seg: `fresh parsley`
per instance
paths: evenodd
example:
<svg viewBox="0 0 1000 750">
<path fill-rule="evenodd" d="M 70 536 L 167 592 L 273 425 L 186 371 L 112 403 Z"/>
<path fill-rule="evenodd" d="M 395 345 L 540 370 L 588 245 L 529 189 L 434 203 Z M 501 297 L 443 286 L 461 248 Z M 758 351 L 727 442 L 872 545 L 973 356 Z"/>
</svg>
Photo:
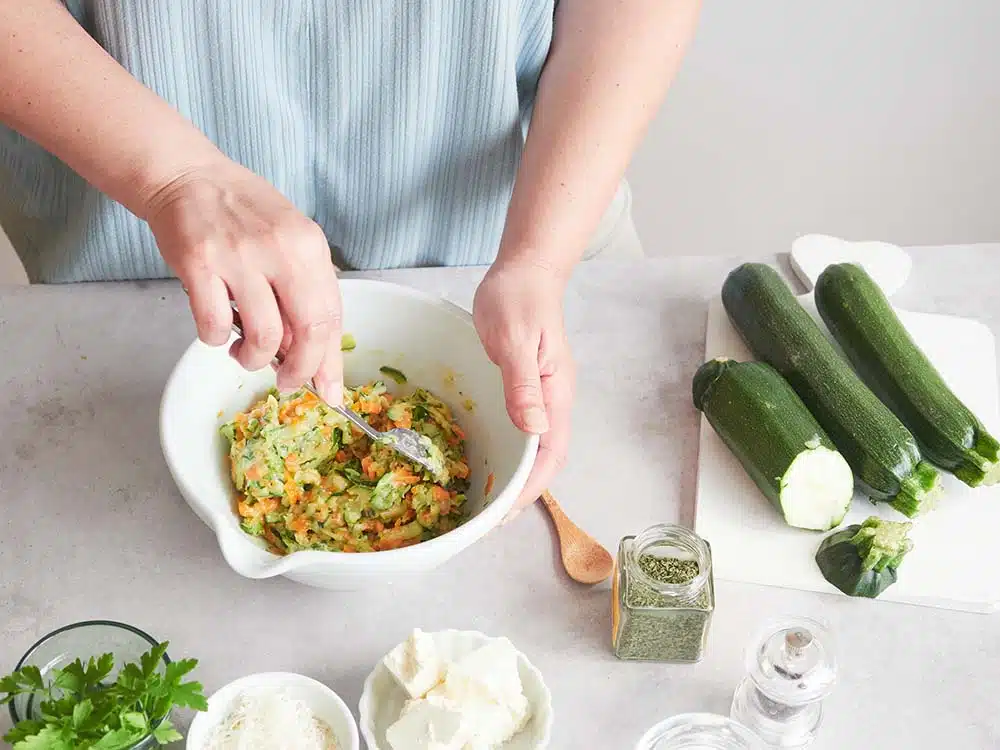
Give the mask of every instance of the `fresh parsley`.
<svg viewBox="0 0 1000 750">
<path fill-rule="evenodd" d="M 62 669 L 52 671 L 49 680 L 45 680 L 36 666 L 29 666 L 0 679 L 0 705 L 7 704 L 19 695 L 33 694 L 39 703 L 33 718 L 20 721 L 2 738 L 17 750 L 127 750 L 151 735 L 159 746 L 182 739 L 167 717 L 173 707 L 185 707 L 200 711 L 208 709 L 201 683 L 183 680 L 197 665 L 197 659 L 172 661 L 159 669 L 169 644 L 165 641 L 142 655 L 138 663 L 128 663 L 122 666 L 113 682 L 108 681 L 115 665 L 113 655 L 109 653 L 83 663 L 79 658 Z"/>
</svg>

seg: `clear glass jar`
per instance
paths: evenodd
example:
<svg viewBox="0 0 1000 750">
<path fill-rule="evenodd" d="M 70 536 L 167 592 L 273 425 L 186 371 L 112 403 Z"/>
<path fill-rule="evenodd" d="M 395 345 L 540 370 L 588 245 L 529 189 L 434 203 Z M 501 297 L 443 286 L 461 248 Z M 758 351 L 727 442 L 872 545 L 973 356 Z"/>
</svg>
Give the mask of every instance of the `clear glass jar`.
<svg viewBox="0 0 1000 750">
<path fill-rule="evenodd" d="M 29 648 L 16 665 L 15 672 L 26 666 L 35 666 L 40 670 L 43 680 L 49 682 L 51 671 L 62 669 L 78 658 L 85 664 L 92 657 L 96 659 L 107 652 L 113 654 L 115 659 L 115 669 L 107 679 L 112 681 L 117 679 L 117 669 L 127 663 L 138 663 L 141 655 L 158 645 L 157 641 L 141 630 L 123 623 L 101 620 L 80 622 L 57 629 L 42 638 Z M 17 696 L 9 705 L 9 714 L 14 725 L 25 719 L 36 719 L 40 701 L 34 693 Z M 158 746 L 151 734 L 128 750 L 147 750 Z M 169 657 L 165 654 L 162 660 L 161 669 L 171 662 Z"/>
<path fill-rule="evenodd" d="M 666 720 L 650 729 L 639 741 L 634 750 L 767 750 L 762 741 L 747 728 L 727 717 L 705 713 L 691 713 L 676 716 Z"/>
<path fill-rule="evenodd" d="M 612 583 L 612 642 L 615 655 L 620 659 L 685 663 L 697 662 L 704 656 L 715 599 L 710 545 L 703 539 L 683 526 L 664 524 L 651 527 L 637 536 L 626 536 L 620 542 Z"/>
</svg>

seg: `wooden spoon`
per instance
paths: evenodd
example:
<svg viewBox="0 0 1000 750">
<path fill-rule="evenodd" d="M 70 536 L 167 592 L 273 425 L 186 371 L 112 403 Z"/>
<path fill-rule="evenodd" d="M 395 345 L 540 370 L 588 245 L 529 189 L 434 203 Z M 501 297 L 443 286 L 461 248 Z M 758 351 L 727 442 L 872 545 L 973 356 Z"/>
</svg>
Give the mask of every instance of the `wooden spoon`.
<svg viewBox="0 0 1000 750">
<path fill-rule="evenodd" d="M 560 544 L 561 558 L 567 574 L 575 581 L 586 584 L 596 584 L 605 580 L 612 574 L 614 563 L 611 554 L 599 543 L 570 520 L 551 493 L 547 490 L 542 493 L 540 498 L 551 517 L 556 529 Z"/>
</svg>

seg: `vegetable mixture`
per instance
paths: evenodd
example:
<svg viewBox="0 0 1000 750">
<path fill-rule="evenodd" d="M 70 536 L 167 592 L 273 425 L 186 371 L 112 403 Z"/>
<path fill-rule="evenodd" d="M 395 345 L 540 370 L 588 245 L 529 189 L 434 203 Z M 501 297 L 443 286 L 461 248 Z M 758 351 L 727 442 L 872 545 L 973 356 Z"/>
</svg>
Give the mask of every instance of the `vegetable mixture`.
<svg viewBox="0 0 1000 750">
<path fill-rule="evenodd" d="M 406 397 L 394 398 L 380 380 L 363 386 L 344 389 L 344 405 L 365 418 L 377 431 L 409 427 L 428 439 L 428 447 L 443 469 L 436 479 L 426 469 L 402 457 L 389 446 L 373 442 L 306 389 L 285 396 L 273 391 L 221 428 L 230 445 L 231 478 L 237 491 L 236 506 L 244 532 L 264 539 L 277 554 L 301 550 L 368 552 L 406 547 L 446 533 L 462 523 L 470 470 L 464 450 L 464 434 L 446 404 L 426 390 L 418 389 Z"/>
</svg>

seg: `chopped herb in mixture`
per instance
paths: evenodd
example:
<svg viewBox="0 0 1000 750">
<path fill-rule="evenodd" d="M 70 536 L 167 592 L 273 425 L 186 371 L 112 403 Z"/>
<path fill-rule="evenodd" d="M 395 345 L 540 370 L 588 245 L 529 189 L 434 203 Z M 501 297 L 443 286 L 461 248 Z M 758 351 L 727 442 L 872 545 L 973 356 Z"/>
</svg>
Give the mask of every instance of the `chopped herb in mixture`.
<svg viewBox="0 0 1000 750">
<path fill-rule="evenodd" d="M 244 532 L 263 538 L 279 554 L 306 549 L 362 553 L 410 546 L 452 530 L 462 522 L 470 472 L 464 449 L 464 435 L 447 405 L 426 390 L 418 389 L 406 397 L 394 398 L 380 381 L 344 391 L 344 405 L 363 416 L 375 429 L 383 431 L 399 427 L 413 429 L 432 443 L 432 453 L 441 455 L 444 470 L 437 480 L 425 469 L 403 457 L 386 444 L 375 443 L 305 389 L 286 396 L 274 392 L 221 428 L 230 445 L 231 476 L 237 492 L 237 509 Z"/>
</svg>

